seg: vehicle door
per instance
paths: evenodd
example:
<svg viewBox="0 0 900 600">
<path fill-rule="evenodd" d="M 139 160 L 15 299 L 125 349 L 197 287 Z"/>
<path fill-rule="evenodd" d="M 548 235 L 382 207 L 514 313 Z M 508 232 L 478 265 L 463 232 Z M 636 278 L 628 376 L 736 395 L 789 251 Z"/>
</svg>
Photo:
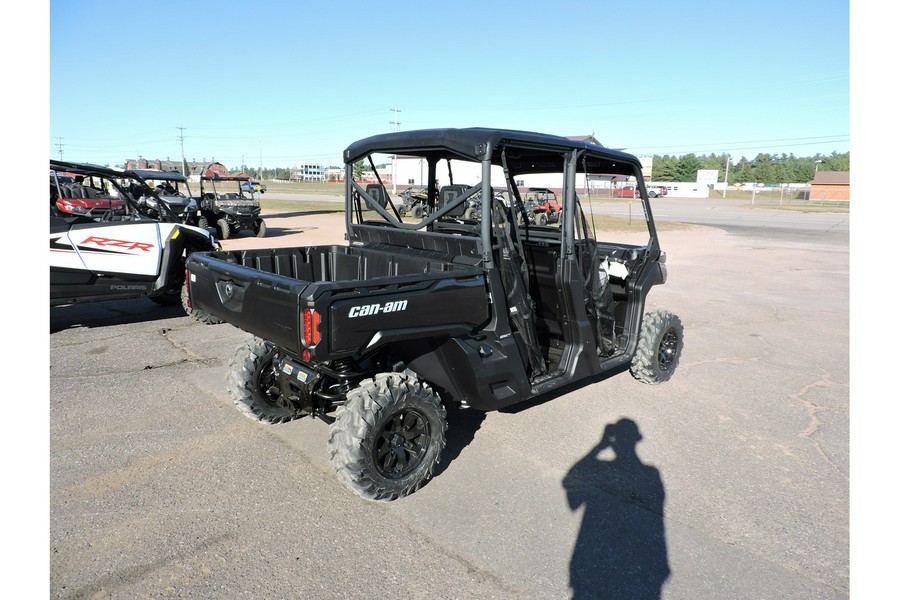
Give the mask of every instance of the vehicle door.
<svg viewBox="0 0 900 600">
<path fill-rule="evenodd" d="M 592 189 L 589 182 L 604 182 L 623 173 L 588 173 L 586 191 L 577 202 L 577 210 L 571 223 L 574 248 L 585 283 L 585 305 L 594 328 L 594 335 L 601 358 L 613 355 L 623 343 L 623 337 L 636 335 L 634 329 L 635 315 L 642 310 L 641 281 L 647 274 L 646 269 L 651 248 L 657 248 L 655 228 L 639 189 L 633 192 L 637 201 L 625 203 L 604 202 L 604 188 Z"/>
</svg>

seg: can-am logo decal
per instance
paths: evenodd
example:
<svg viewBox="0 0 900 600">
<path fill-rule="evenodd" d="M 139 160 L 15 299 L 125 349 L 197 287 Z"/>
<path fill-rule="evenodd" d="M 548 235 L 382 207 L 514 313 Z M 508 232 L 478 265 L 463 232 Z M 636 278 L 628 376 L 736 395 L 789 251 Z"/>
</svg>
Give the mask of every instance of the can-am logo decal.
<svg viewBox="0 0 900 600">
<path fill-rule="evenodd" d="M 397 312 L 406 310 L 408 304 L 408 300 L 399 300 L 378 304 L 371 304 L 352 307 L 349 313 L 349 318 L 353 318 L 367 316 L 372 316 L 385 313 Z"/>
<path fill-rule="evenodd" d="M 95 236 L 90 236 L 78 245 L 82 247 L 91 247 L 95 246 L 105 249 L 122 249 L 131 251 L 136 250 L 140 250 L 145 252 L 149 252 L 154 248 L 154 244 L 106 238 Z"/>
</svg>

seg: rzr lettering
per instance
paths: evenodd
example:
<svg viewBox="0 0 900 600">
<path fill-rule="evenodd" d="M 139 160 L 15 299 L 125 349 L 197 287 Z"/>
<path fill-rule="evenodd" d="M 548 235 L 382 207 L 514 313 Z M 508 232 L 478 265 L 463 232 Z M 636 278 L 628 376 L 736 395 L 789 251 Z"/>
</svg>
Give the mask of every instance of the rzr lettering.
<svg viewBox="0 0 900 600">
<path fill-rule="evenodd" d="M 353 307 L 349 313 L 349 318 L 372 316 L 384 313 L 391 313 L 406 310 L 408 302 L 407 300 L 400 300 L 383 303 L 385 304 L 372 304 Z"/>
<path fill-rule="evenodd" d="M 148 243 L 127 241 L 105 238 L 94 236 L 90 236 L 82 242 L 82 245 L 93 244 L 103 247 L 108 247 L 123 248 L 129 250 L 139 250 L 149 252 L 155 245 Z"/>
</svg>

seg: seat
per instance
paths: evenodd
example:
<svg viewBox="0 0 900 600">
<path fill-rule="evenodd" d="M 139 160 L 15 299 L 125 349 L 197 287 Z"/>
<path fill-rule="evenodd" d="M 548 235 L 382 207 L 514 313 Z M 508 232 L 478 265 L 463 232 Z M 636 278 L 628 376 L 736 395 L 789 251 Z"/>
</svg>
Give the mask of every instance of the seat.
<svg viewBox="0 0 900 600">
<path fill-rule="evenodd" d="M 464 194 L 471 187 L 467 185 L 455 184 L 443 186 L 439 192 L 439 210 L 452 203 L 460 196 Z M 467 207 L 465 202 L 458 205 L 444 216 L 455 218 L 462 217 Z"/>
<path fill-rule="evenodd" d="M 388 196 L 384 184 L 367 184 L 365 191 L 370 196 L 376 201 L 378 205 L 384 208 L 387 206 Z"/>
</svg>

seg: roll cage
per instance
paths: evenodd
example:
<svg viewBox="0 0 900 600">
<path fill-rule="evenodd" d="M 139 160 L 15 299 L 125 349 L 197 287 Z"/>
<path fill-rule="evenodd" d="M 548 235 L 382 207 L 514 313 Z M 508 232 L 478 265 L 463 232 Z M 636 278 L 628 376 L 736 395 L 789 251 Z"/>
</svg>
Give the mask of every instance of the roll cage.
<svg viewBox="0 0 900 600">
<path fill-rule="evenodd" d="M 637 183 L 649 237 L 645 250 L 653 259 L 659 254 L 659 244 L 639 159 L 633 155 L 587 142 L 556 136 L 511 130 L 468 128 L 422 130 L 378 135 L 363 139 L 349 146 L 344 153 L 347 208 L 347 227 L 350 241 L 362 242 L 369 238 L 362 232 L 373 226 L 426 234 L 459 233 L 474 235 L 480 239 L 480 251 L 485 269 L 493 268 L 492 237 L 492 209 L 480 211 L 480 222 L 460 221 L 461 208 L 477 197 L 482 203 L 500 203 L 493 193 L 496 188 L 505 187 L 510 198 L 508 215 L 512 223 L 517 213 L 526 214 L 526 209 L 516 178 L 530 174 L 563 173 L 562 206 L 581 206 L 576 191 L 576 176 L 580 174 L 603 173 L 624 178 L 633 177 Z M 426 217 L 416 222 L 405 221 L 392 202 L 372 157 L 375 153 L 408 156 L 424 160 L 428 166 Z M 577 234 L 586 235 L 587 223 L 582 210 L 562 211 L 560 242 L 566 255 L 574 254 Z M 455 160 L 481 164 L 480 182 L 471 186 L 453 186 L 453 175 L 448 163 Z M 368 166 L 375 174 L 378 183 L 364 186 L 353 179 L 354 163 L 368 160 Z M 458 187 L 455 194 L 444 194 L 437 184 L 436 167 L 442 160 L 447 161 L 451 187 Z M 497 166 L 502 170 L 502 181 L 497 184 L 491 178 Z M 374 211 L 381 220 L 367 220 L 364 215 L 365 210 Z M 526 236 L 533 234 L 526 218 L 522 227 Z M 534 236 L 541 237 L 540 228 L 534 228 Z M 446 225 L 448 219 L 456 221 L 454 225 Z"/>
</svg>

